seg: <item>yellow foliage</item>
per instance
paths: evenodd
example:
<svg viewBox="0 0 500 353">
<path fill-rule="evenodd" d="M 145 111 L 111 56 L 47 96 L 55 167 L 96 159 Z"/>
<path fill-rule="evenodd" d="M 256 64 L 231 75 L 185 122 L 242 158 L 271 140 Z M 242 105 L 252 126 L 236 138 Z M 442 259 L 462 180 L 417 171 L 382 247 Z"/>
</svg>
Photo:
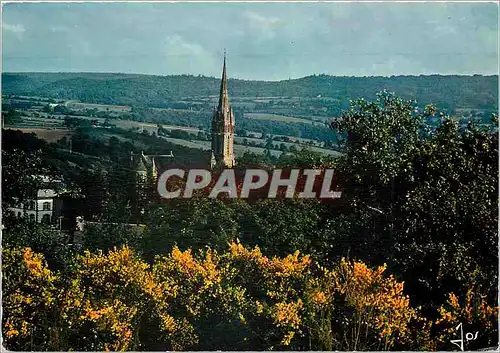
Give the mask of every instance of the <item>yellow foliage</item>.
<svg viewBox="0 0 500 353">
<path fill-rule="evenodd" d="M 327 299 L 325 293 L 319 290 L 314 292 L 311 298 L 312 302 L 319 305 L 328 303 L 327 302 Z"/>
<path fill-rule="evenodd" d="M 293 302 L 289 303 L 280 302 L 275 305 L 273 309 L 272 314 L 274 321 L 278 326 L 289 327 L 293 329 L 298 329 L 301 322 L 301 311 L 303 307 L 303 302 L 299 299 L 297 302 Z"/>
<path fill-rule="evenodd" d="M 283 258 L 275 257 L 270 259 L 263 255 L 257 245 L 254 249 L 250 250 L 246 248 L 239 242 L 232 242 L 229 244 L 230 250 L 230 256 L 232 260 L 243 260 L 255 263 L 269 274 L 278 277 L 289 277 L 295 275 L 301 275 L 311 264 L 311 259 L 309 255 L 307 255 L 300 257 L 299 250 Z"/>
<path fill-rule="evenodd" d="M 434 325 L 446 325 L 440 340 L 449 339 L 447 329 L 458 322 L 481 323 L 487 328 L 492 328 L 497 311 L 469 290 L 462 307 L 459 299 L 452 292 L 446 305 L 440 308 L 440 319 L 434 323 L 418 318 L 403 290 L 405 285 L 386 273 L 386 265 L 371 269 L 364 263 L 343 259 L 332 268 L 321 268 L 308 257 L 297 252 L 284 257 L 265 257 L 257 246 L 250 250 L 237 241 L 229 244 L 228 251 L 221 253 L 208 249 L 195 254 L 191 249 L 183 251 L 176 247 L 166 256 L 156 258 L 152 267 L 143 261 L 128 247 L 113 250 L 106 254 L 86 252 L 78 257 L 73 270 L 62 278 L 46 267 L 43 256 L 28 249 L 4 249 L 4 321 L 3 330 L 6 346 L 20 350 L 31 350 L 34 329 L 44 338 L 36 342 L 36 350 L 93 350 L 114 351 L 147 349 L 142 340 L 146 337 L 166 350 L 202 349 L 218 335 L 227 337 L 228 346 L 214 348 L 227 350 L 235 347 L 242 350 L 294 349 L 314 340 L 314 347 L 331 350 L 389 349 L 396 343 L 403 344 L 411 339 L 409 321 L 415 318 L 430 343 L 430 328 Z M 426 348 L 435 348 L 432 344 L 425 343 Z M 73 340 L 81 336 L 86 339 Z"/>
<path fill-rule="evenodd" d="M 440 330 L 437 340 L 442 343 L 447 343 L 456 336 L 456 328 L 458 324 L 462 324 L 465 330 L 481 332 L 481 335 L 487 335 L 489 331 L 497 330 L 496 324 L 498 319 L 498 307 L 489 306 L 485 296 L 478 293 L 471 287 L 467 292 L 462 305 L 461 306 L 459 298 L 454 293 L 450 293 L 446 304 L 441 306 L 438 310 L 440 317 L 435 323 Z"/>
<path fill-rule="evenodd" d="M 46 335 L 50 335 L 50 319 L 49 312 L 54 309 L 56 290 L 55 282 L 57 278 L 46 265 L 43 255 L 35 253 L 29 248 L 15 249 L 4 249 L 2 251 L 2 267 L 3 310 L 4 320 L 2 329 L 5 335 L 5 344 L 19 350 L 29 350 L 32 333 L 35 328 L 40 331 L 44 331 Z M 46 349 L 51 348 L 50 343 L 42 345 Z"/>
<path fill-rule="evenodd" d="M 110 252 L 106 255 L 87 252 L 82 256 L 70 287 L 65 293 L 60 300 L 67 305 L 63 310 L 63 315 L 76 330 L 80 326 L 91 324 L 95 332 L 107 333 L 109 340 L 101 342 L 92 349 L 131 350 L 141 347 L 134 339 L 141 320 L 158 319 L 158 330 L 167 342 L 177 339 L 182 323 L 172 317 L 169 313 L 168 300 L 176 296 L 176 288 L 161 285 L 154 281 L 153 275 L 148 265 L 138 258 L 130 248 L 124 247 Z"/>
<path fill-rule="evenodd" d="M 381 266 L 375 269 L 368 268 L 364 263 L 348 261 L 344 257 L 332 271 L 321 267 L 322 276 L 310 279 L 308 286 L 310 292 L 309 299 L 317 313 L 312 315 L 313 321 L 313 327 L 319 327 L 323 329 L 325 325 L 315 321 L 322 311 L 335 311 L 325 317 L 336 316 L 339 323 L 339 329 L 347 336 L 334 338 L 338 344 L 342 344 L 342 349 L 357 350 L 376 341 L 376 345 L 371 349 L 388 349 L 394 342 L 407 334 L 409 320 L 416 315 L 410 306 L 409 297 L 403 294 L 403 284 L 396 281 L 392 275 L 387 277 L 383 276 L 387 266 Z M 351 309 L 346 316 L 346 310 L 339 310 L 344 306 Z M 367 335 L 373 331 L 375 336 Z M 343 303 L 342 307 L 338 308 L 339 303 Z"/>
</svg>

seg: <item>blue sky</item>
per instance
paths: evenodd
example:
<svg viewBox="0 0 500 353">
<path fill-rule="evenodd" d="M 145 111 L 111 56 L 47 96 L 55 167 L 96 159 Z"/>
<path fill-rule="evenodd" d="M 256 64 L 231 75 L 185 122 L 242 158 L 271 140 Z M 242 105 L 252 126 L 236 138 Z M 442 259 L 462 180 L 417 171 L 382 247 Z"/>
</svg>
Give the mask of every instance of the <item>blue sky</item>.
<svg viewBox="0 0 500 353">
<path fill-rule="evenodd" d="M 498 5 L 494 3 L 226 3 L 48 3 L 4 3 L 2 18 L 2 63 L 4 72 L 19 71 L 125 72 L 161 75 L 178 74 L 200 74 L 208 76 L 220 76 L 223 49 L 227 48 L 229 76 L 244 79 L 279 80 L 321 73 L 348 76 L 443 74 L 498 74 Z"/>
</svg>

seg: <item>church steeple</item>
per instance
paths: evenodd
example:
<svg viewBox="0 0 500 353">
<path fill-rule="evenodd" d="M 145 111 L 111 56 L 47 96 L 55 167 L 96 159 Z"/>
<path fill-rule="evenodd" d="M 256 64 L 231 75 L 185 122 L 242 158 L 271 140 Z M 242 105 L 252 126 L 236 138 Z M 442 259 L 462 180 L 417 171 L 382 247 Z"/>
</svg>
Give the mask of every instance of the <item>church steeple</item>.
<svg viewBox="0 0 500 353">
<path fill-rule="evenodd" d="M 226 54 L 224 50 L 224 58 L 221 83 L 220 90 L 219 103 L 212 120 L 212 167 L 216 164 L 222 165 L 226 167 L 234 167 L 234 162 L 233 144 L 234 142 L 234 115 L 231 107 L 229 103 L 228 85 L 226 67 Z"/>
<path fill-rule="evenodd" d="M 226 53 L 224 50 L 224 58 L 222 75 L 219 100 L 218 109 L 223 112 L 229 111 L 229 102 L 228 87 L 227 83 L 226 62 Z"/>
</svg>

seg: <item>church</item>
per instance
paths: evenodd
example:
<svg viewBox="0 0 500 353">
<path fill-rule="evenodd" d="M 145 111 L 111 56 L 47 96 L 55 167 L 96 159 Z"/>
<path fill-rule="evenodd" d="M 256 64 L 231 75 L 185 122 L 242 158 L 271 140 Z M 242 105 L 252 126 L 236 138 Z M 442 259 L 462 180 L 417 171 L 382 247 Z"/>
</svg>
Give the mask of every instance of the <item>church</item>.
<svg viewBox="0 0 500 353">
<path fill-rule="evenodd" d="M 219 100 L 217 108 L 214 109 L 211 128 L 212 143 L 211 146 L 211 160 L 210 164 L 212 169 L 223 168 L 233 168 L 235 165 L 235 159 L 233 150 L 235 126 L 234 115 L 232 108 L 229 103 L 228 89 L 226 67 L 226 57 L 224 53 L 224 59 L 221 83 Z"/>
<path fill-rule="evenodd" d="M 214 108 L 211 125 L 211 156 L 210 165 L 211 169 L 233 168 L 235 165 L 235 159 L 233 150 L 235 131 L 235 126 L 234 113 L 229 103 L 228 85 L 226 67 L 226 56 L 224 53 L 224 58 L 218 106 Z M 144 155 L 142 152 L 138 154 L 131 152 L 130 160 L 132 169 L 136 171 L 138 180 L 143 183 L 148 180 L 155 184 L 158 176 L 158 167 L 156 159 L 162 157 L 173 157 L 173 154 L 167 155 Z"/>
</svg>

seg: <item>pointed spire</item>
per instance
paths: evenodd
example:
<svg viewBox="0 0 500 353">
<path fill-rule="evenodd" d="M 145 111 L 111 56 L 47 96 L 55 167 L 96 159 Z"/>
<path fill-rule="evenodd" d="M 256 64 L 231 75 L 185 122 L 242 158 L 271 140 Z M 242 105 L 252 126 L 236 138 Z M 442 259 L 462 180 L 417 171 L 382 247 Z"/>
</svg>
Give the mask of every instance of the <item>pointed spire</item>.
<svg viewBox="0 0 500 353">
<path fill-rule="evenodd" d="M 233 167 L 234 165 L 233 143 L 234 139 L 234 117 L 232 109 L 229 103 L 228 87 L 226 65 L 226 52 L 224 49 L 224 60 L 220 91 L 219 102 L 217 109 L 214 113 L 212 120 L 212 154 L 213 156 L 211 164 L 213 168 L 214 162 L 227 167 Z"/>
<path fill-rule="evenodd" d="M 229 110 L 229 106 L 228 89 L 227 83 L 226 62 L 226 50 L 224 50 L 224 59 L 222 76 L 219 101 L 218 110 L 222 112 L 225 112 Z"/>
</svg>

